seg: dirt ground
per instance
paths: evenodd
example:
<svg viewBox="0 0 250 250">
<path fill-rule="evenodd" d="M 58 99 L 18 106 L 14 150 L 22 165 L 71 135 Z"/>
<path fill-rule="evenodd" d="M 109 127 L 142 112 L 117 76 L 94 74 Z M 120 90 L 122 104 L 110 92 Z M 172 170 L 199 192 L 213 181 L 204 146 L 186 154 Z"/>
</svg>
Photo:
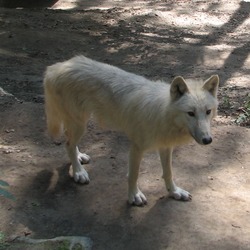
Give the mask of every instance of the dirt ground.
<svg viewBox="0 0 250 250">
<path fill-rule="evenodd" d="M 0 241 L 0 249 L 8 248 L 9 240 L 16 236 L 28 236 L 34 238 L 51 238 L 59 236 L 87 236 L 91 238 L 96 250 L 125 249 L 147 250 L 162 249 L 219 249 L 223 250 L 250 249 L 250 174 L 249 170 L 250 154 L 250 125 L 247 104 L 250 98 L 250 17 L 250 1 L 180 1 L 78 1 L 74 0 L 54 1 L 43 1 L 43 6 L 33 6 L 34 1 L 7 1 L 1 0 L 0 5 L 13 8 L 0 7 L 0 179 L 9 183 L 8 190 L 16 197 L 15 201 L 0 196 L 0 232 L 8 242 Z M 89 122 L 88 131 L 80 148 L 92 157 L 92 162 L 86 166 L 91 179 L 90 185 L 81 185 L 74 183 L 68 174 L 70 165 L 63 144 L 54 145 L 46 133 L 42 80 L 45 67 L 79 54 L 83 54 L 94 59 L 115 65 L 132 72 L 143 75 L 151 79 L 163 79 L 170 82 L 176 75 L 206 78 L 213 74 L 218 74 L 221 79 L 219 94 L 220 107 L 218 116 L 213 123 L 214 142 L 210 146 L 202 147 L 194 143 L 175 149 L 174 170 L 176 182 L 193 194 L 192 202 L 179 202 L 168 198 L 162 179 L 159 158 L 155 152 L 146 154 L 142 163 L 140 173 L 140 185 L 148 199 L 148 205 L 140 208 L 127 206 L 127 157 L 129 142 L 123 134 L 99 128 L 94 122 Z"/>
</svg>

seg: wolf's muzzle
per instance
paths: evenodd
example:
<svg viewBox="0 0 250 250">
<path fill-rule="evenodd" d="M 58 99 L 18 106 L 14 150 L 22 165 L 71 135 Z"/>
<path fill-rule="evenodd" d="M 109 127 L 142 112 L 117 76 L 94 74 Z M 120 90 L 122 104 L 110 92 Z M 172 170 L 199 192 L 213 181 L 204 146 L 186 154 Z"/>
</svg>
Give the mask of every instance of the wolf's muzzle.
<svg viewBox="0 0 250 250">
<path fill-rule="evenodd" d="M 202 139 L 202 143 L 205 145 L 210 144 L 212 141 L 212 137 L 206 137 Z"/>
</svg>

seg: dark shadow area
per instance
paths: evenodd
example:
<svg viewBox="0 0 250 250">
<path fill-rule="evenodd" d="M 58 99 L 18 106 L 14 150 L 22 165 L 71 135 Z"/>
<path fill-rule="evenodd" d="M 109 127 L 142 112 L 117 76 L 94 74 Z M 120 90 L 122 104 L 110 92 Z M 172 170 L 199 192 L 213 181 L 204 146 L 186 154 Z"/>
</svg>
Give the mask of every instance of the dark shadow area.
<svg viewBox="0 0 250 250">
<path fill-rule="evenodd" d="M 41 8 L 50 7 L 54 5 L 59 0 L 0 0 L 0 7 L 11 8 L 20 8 L 18 7 L 25 8 Z"/>
<path fill-rule="evenodd" d="M 64 235 L 84 235 L 90 237 L 94 242 L 94 249 L 102 250 L 109 249 L 132 249 L 141 250 L 162 249 L 169 245 L 182 246 L 186 241 L 201 245 L 212 244 L 214 248 L 227 249 L 234 249 L 239 243 L 233 242 L 226 235 L 224 241 L 213 241 L 213 231 L 223 223 L 218 217 L 206 217 L 207 211 L 201 210 L 208 206 L 205 200 L 199 201 L 199 192 L 211 185 L 211 180 L 204 177 L 211 175 L 216 177 L 214 173 L 235 161 L 234 157 L 243 139 L 236 129 L 232 129 L 221 135 L 221 140 L 215 139 L 213 146 L 199 148 L 198 146 L 187 146 L 185 153 L 196 152 L 196 161 L 185 159 L 187 155 L 179 157 L 185 152 L 181 149 L 175 154 L 174 165 L 175 178 L 180 186 L 186 188 L 194 194 L 193 202 L 181 202 L 167 198 L 166 191 L 163 187 L 163 181 L 156 181 L 156 177 L 161 178 L 161 168 L 154 167 L 146 161 L 142 164 L 141 179 L 155 182 L 155 188 L 143 190 L 148 197 L 149 205 L 140 208 L 126 205 L 127 196 L 126 165 L 123 158 L 128 152 L 128 142 L 124 137 L 114 132 L 111 138 L 110 132 L 104 132 L 99 135 L 106 144 L 107 152 L 98 157 L 93 156 L 94 168 L 90 171 L 91 181 L 89 185 L 78 185 L 68 175 L 69 164 L 66 164 L 57 168 L 47 168 L 39 172 L 23 192 L 22 197 L 17 204 L 17 211 L 12 219 L 24 225 L 32 231 L 31 237 L 48 238 Z M 199 157 L 206 156 L 209 164 L 205 165 L 206 161 L 199 162 Z M 160 165 L 160 161 L 153 157 L 152 165 Z M 232 141 L 227 140 L 228 133 L 232 133 Z M 181 235 L 185 235 L 185 241 L 180 240 Z M 219 151 L 222 142 L 224 147 L 223 151 Z M 206 235 L 205 230 L 212 230 Z M 89 147 L 91 142 L 84 146 Z M 148 161 L 151 156 L 147 154 Z M 215 154 L 216 150 L 220 154 Z M 214 199 L 214 203 L 219 202 Z M 200 190 L 197 195 L 197 189 Z M 235 146 L 231 146 L 234 142 Z M 144 173 L 148 173 L 146 177 Z"/>
<path fill-rule="evenodd" d="M 235 48 L 228 57 L 225 61 L 223 67 L 227 72 L 226 76 L 224 76 L 223 80 L 225 84 L 236 72 L 239 72 L 242 68 L 244 64 L 250 53 L 250 42 L 246 42 L 241 46 Z M 250 69 L 249 68 L 246 72 L 249 76 L 250 72 Z"/>
</svg>

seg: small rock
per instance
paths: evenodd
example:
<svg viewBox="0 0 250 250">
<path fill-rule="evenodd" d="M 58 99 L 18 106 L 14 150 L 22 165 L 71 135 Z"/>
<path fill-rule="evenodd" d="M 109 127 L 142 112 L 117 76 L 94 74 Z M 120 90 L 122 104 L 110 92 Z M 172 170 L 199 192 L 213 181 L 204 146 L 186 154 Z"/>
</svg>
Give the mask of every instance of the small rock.
<svg viewBox="0 0 250 250">
<path fill-rule="evenodd" d="M 3 151 L 4 154 L 8 154 L 13 153 L 13 150 L 8 149 Z"/>
<path fill-rule="evenodd" d="M 13 129 L 6 129 L 5 132 L 8 133 L 15 132 L 15 130 Z"/>
</svg>

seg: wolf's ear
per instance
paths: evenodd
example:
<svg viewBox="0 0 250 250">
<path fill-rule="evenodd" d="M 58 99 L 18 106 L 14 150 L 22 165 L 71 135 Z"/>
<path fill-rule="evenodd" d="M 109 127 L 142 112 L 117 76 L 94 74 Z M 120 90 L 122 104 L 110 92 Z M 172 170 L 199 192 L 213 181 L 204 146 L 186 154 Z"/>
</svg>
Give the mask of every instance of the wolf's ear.
<svg viewBox="0 0 250 250">
<path fill-rule="evenodd" d="M 208 79 L 206 80 L 203 86 L 203 90 L 204 89 L 208 91 L 215 97 L 217 96 L 217 94 L 219 83 L 219 76 L 217 75 L 213 75 Z"/>
<path fill-rule="evenodd" d="M 179 76 L 178 76 L 174 78 L 171 84 L 170 91 L 171 96 L 172 100 L 176 100 L 180 98 L 181 96 L 187 92 L 189 92 L 187 85 L 183 77 Z"/>
</svg>

